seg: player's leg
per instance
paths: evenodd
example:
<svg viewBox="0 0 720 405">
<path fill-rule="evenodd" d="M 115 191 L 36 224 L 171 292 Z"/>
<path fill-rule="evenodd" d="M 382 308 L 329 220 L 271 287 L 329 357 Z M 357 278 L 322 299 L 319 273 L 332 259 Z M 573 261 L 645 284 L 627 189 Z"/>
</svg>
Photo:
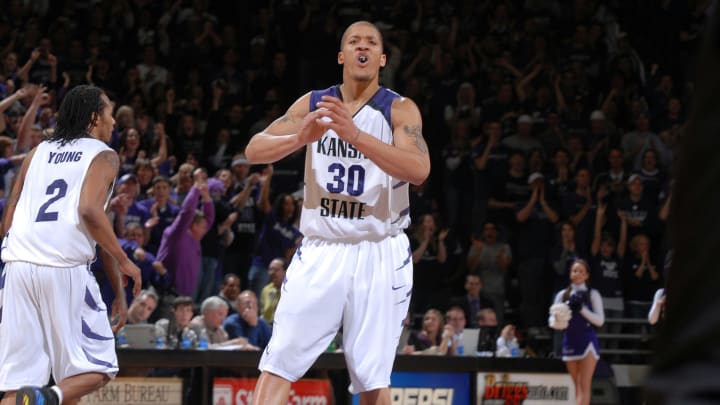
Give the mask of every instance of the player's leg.
<svg viewBox="0 0 720 405">
<path fill-rule="evenodd" d="M 353 277 L 354 281 L 344 313 L 343 328 L 343 346 L 351 381 L 350 392 L 360 394 L 361 403 L 390 403 L 390 379 L 398 342 L 402 331 L 403 321 L 407 315 L 412 289 L 412 258 L 407 237 L 403 234 L 377 242 L 360 242 L 361 250 L 357 257 L 356 272 Z"/>
<path fill-rule="evenodd" d="M 359 393 L 360 399 L 360 405 L 391 405 L 391 399 L 389 387 L 367 391 Z"/>
<path fill-rule="evenodd" d="M 98 286 L 93 276 L 85 267 L 85 266 L 64 269 L 50 268 L 39 268 L 38 278 L 42 284 L 43 304 L 40 309 L 53 371 L 54 380 L 58 382 L 54 390 L 59 390 L 64 403 L 72 403 L 105 385 L 118 371 L 113 334 L 108 320 L 106 308 L 102 300 Z"/>
<path fill-rule="evenodd" d="M 354 262 L 357 258 L 345 248 L 345 244 L 332 244 L 315 240 L 305 240 L 296 253 L 286 273 L 286 279 L 282 285 L 281 296 L 274 318 L 272 337 L 261 359 L 259 368 L 262 372 L 253 395 L 253 404 L 286 404 L 291 383 L 304 375 L 320 354 L 325 351 L 335 337 L 340 326 L 343 308 L 352 279 L 345 270 L 347 261 Z"/>
<path fill-rule="evenodd" d="M 16 391 L 23 386 L 32 385 L 41 385 L 48 381 L 50 376 L 50 360 L 48 354 L 44 349 L 45 345 L 42 326 L 37 306 L 37 299 L 41 292 L 37 290 L 34 280 L 35 265 L 19 262 L 12 262 L 6 264 L 0 275 L 0 391 L 6 391 L 0 405 L 15 404 L 16 398 Z"/>
<path fill-rule="evenodd" d="M 252 401 L 253 404 L 284 404 L 288 402 L 289 393 L 291 385 L 291 381 L 283 377 L 266 371 L 262 371 L 254 390 Z"/>
</svg>

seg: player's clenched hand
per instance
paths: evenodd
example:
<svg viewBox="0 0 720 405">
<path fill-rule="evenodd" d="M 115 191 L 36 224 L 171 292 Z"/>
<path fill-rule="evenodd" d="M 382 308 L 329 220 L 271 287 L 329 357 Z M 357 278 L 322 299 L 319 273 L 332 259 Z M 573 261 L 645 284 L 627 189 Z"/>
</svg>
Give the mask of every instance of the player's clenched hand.
<svg viewBox="0 0 720 405">
<path fill-rule="evenodd" d="M 318 124 L 326 129 L 331 129 L 337 133 L 342 140 L 352 143 L 356 138 L 358 133 L 358 129 L 352 119 L 352 116 L 346 105 L 338 98 L 330 96 L 323 96 L 321 101 L 317 103 L 318 110 L 315 110 L 323 117 L 327 117 L 331 121 L 323 120 L 317 120 Z"/>
<path fill-rule="evenodd" d="M 301 127 L 297 134 L 298 139 L 302 145 L 314 142 L 321 138 L 327 129 L 318 123 L 321 117 L 321 116 L 318 110 L 315 111 L 311 112 L 304 117 Z"/>
</svg>

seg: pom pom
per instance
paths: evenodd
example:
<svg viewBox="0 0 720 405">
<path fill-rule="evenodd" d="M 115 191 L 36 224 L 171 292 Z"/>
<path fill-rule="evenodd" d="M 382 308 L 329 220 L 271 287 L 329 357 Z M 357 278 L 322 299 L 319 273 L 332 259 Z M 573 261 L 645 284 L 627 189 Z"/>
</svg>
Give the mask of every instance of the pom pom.
<svg viewBox="0 0 720 405">
<path fill-rule="evenodd" d="M 550 320 L 549 325 L 552 329 L 559 330 L 563 330 L 568 327 L 568 323 L 572 316 L 572 312 L 569 306 L 564 302 L 553 304 L 550 308 Z"/>
</svg>

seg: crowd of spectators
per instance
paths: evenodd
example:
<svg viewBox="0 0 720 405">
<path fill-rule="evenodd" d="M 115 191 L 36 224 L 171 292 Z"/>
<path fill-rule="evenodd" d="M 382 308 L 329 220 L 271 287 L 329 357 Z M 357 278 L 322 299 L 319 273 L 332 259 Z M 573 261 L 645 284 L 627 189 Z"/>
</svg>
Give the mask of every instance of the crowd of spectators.
<svg viewBox="0 0 720 405">
<path fill-rule="evenodd" d="M 645 317 L 655 290 L 661 286 L 668 248 L 665 224 L 672 194 L 671 171 L 675 145 L 684 130 L 692 88 L 692 56 L 701 35 L 709 1 L 648 2 L 612 0 L 500 0 L 286 1 L 136 0 L 10 1 L 0 19 L 0 167 L 6 196 L 17 164 L 53 128 L 55 111 L 69 87 L 87 82 L 103 88 L 115 104 L 116 126 L 111 145 L 121 157 L 121 169 L 110 205 L 113 223 L 127 253 L 143 270 L 143 287 L 155 290 L 153 319 L 172 319 L 176 296 L 190 296 L 196 312 L 205 299 L 221 292 L 239 334 L 244 327 L 242 314 L 231 313 L 249 307 L 268 317 L 280 291 L 274 259 L 287 264 L 303 237 L 298 230 L 305 151 L 297 151 L 275 165 L 250 166 L 242 153 L 250 137 L 284 113 L 290 102 L 304 92 L 338 83 L 340 70 L 335 61 L 341 33 L 350 22 L 366 18 L 382 30 L 388 63 L 381 72 L 381 83 L 414 100 L 421 109 L 433 166 L 429 182 L 411 187 L 412 243 L 415 278 L 412 312 L 425 315 L 431 329 L 424 338 L 442 337 L 441 316 L 453 303 L 464 309 L 469 325 L 476 325 L 484 308 L 491 307 L 502 327 L 509 320 L 524 330 L 544 326 L 552 293 L 567 282 L 569 266 L 575 256 L 591 262 L 591 282 L 618 315 Z"/>
</svg>

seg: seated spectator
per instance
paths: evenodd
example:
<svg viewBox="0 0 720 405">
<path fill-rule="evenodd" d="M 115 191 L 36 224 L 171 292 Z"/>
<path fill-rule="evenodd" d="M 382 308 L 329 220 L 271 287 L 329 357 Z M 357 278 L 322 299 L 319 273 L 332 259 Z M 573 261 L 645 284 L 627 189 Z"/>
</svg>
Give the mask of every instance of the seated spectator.
<svg viewBox="0 0 720 405">
<path fill-rule="evenodd" d="M 228 315 L 234 314 L 239 303 L 239 295 L 241 291 L 241 282 L 239 276 L 233 273 L 229 273 L 225 275 L 218 297 L 224 299 L 228 305 Z"/>
<path fill-rule="evenodd" d="M 428 309 L 425 313 L 421 330 L 410 335 L 407 346 L 406 345 L 402 353 L 409 354 L 418 354 L 445 355 L 448 351 L 448 346 L 453 334 L 453 326 L 444 324 L 444 318 L 441 312 L 436 309 Z"/>
<path fill-rule="evenodd" d="M 251 290 L 245 290 L 238 296 L 238 302 L 237 313 L 229 316 L 224 322 L 223 325 L 230 338 L 245 337 L 252 346 L 259 350 L 265 349 L 270 339 L 271 333 L 271 327 L 266 321 L 259 317 L 257 297 Z"/>
<path fill-rule="evenodd" d="M 464 310 L 459 306 L 453 306 L 447 311 L 445 316 L 446 324 L 451 326 L 453 331 L 452 339 L 448 343 L 448 355 L 456 356 L 464 354 L 465 351 L 473 353 L 476 349 L 468 347 L 469 348 L 460 348 L 461 339 L 466 325 L 466 319 Z"/>
<path fill-rule="evenodd" d="M 269 323 L 272 323 L 274 319 L 274 314 L 280 299 L 282 285 L 286 275 L 285 260 L 282 258 L 276 258 L 271 261 L 268 268 L 270 282 L 262 289 L 260 303 L 262 318 Z"/>
<path fill-rule="evenodd" d="M 190 326 L 190 323 L 193 317 L 193 302 L 191 297 L 187 296 L 177 296 L 173 302 L 173 314 L 171 318 L 162 318 L 155 323 L 156 327 L 162 328 L 165 332 L 167 345 L 168 349 L 173 349 L 177 347 L 182 338 L 182 334 L 185 329 Z"/>
<path fill-rule="evenodd" d="M 464 287 L 467 294 L 451 299 L 451 305 L 456 305 L 464 309 L 466 319 L 471 319 L 469 326 L 475 328 L 479 326 L 477 323 L 477 318 L 478 314 L 482 309 L 495 307 L 494 303 L 484 296 L 481 292 L 483 288 L 483 283 L 479 274 L 466 274 Z M 492 314 L 495 314 L 494 309 Z"/>
<path fill-rule="evenodd" d="M 496 350 L 495 352 L 497 357 L 519 357 L 519 345 L 516 333 L 516 327 L 512 324 L 508 324 L 503 329 L 496 341 Z"/>
<path fill-rule="evenodd" d="M 478 346 L 478 352 L 486 353 L 491 355 L 495 353 L 496 347 L 497 330 L 498 324 L 495 311 L 491 308 L 484 308 L 477 313 L 476 322 L 480 330 Z"/>
<path fill-rule="evenodd" d="M 242 337 L 238 337 L 231 340 L 223 326 L 223 323 L 227 317 L 229 307 L 224 299 L 217 296 L 212 296 L 205 299 L 202 303 L 200 309 L 201 315 L 194 317 L 190 323 L 190 327 L 193 328 L 198 336 L 201 329 L 205 329 L 207 333 L 209 345 L 210 348 L 222 346 L 235 345 L 241 345 L 244 350 L 248 342 L 246 338 Z"/>
<path fill-rule="evenodd" d="M 148 320 L 157 306 L 159 299 L 158 295 L 153 290 L 142 290 L 133 300 L 128 309 L 127 324 L 144 324 L 148 323 Z"/>
</svg>

